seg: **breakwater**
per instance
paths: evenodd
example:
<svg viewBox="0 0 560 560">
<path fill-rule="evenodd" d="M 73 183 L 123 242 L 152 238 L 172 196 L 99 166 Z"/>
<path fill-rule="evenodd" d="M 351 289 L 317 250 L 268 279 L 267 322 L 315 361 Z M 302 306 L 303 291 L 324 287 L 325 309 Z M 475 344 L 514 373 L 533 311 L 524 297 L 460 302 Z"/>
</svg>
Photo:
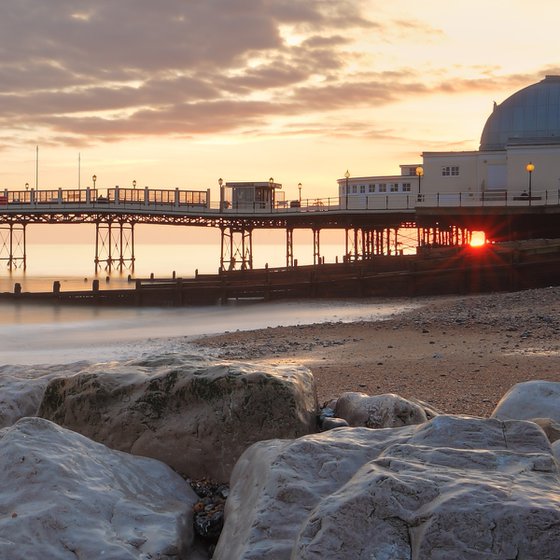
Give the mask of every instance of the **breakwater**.
<svg viewBox="0 0 560 560">
<path fill-rule="evenodd" d="M 28 292 L 0 293 L 0 300 L 9 301 L 99 305 L 161 306 L 212 305 L 234 300 L 265 300 L 309 298 L 399 297 L 498 291 L 509 291 L 548 286 L 560 283 L 560 240 L 533 240 L 500 244 L 490 244 L 480 247 L 422 247 L 416 255 L 378 256 L 352 262 L 265 269 L 223 271 L 217 274 L 197 274 L 194 278 L 136 279 L 130 289 L 100 289 L 95 281 L 91 290 L 63 291 L 56 282 L 52 292 Z"/>
</svg>

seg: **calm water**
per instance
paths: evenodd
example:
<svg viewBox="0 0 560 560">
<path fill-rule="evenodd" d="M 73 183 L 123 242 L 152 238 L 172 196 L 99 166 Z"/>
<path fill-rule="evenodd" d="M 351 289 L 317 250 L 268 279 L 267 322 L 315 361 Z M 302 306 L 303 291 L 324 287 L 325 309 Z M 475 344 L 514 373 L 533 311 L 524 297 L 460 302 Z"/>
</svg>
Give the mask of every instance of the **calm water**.
<svg viewBox="0 0 560 560">
<path fill-rule="evenodd" d="M 198 308 L 106 308 L 0 303 L 0 364 L 59 364 L 82 360 L 97 362 L 118 359 L 125 359 L 145 353 L 193 350 L 188 340 L 203 334 L 333 321 L 380 320 L 414 305 L 408 302 L 350 301 L 305 301 L 273 303 L 244 303 Z M 0 270 L 0 291 L 12 291 L 16 281 L 27 291 L 51 290 L 53 280 L 61 281 L 61 290 L 90 288 L 93 278 L 93 247 L 85 244 L 54 245 L 39 244 L 28 246 L 27 272 Z M 202 273 L 216 272 L 219 261 L 219 247 L 212 245 L 177 245 L 136 245 L 137 264 L 133 276 L 146 277 L 153 273 L 158 277 L 169 277 L 174 270 L 179 278 L 193 276 L 196 268 Z M 254 248 L 255 266 L 283 266 L 285 262 L 285 248 L 283 244 L 260 245 Z M 128 269 L 121 274 L 113 273 L 106 282 L 106 272 L 99 275 L 101 288 L 127 286 Z M 343 246 L 323 244 L 321 248 L 326 262 L 334 262 L 344 251 Z M 313 261 L 310 245 L 294 246 L 295 253 L 302 265 Z"/>
<path fill-rule="evenodd" d="M 174 244 L 170 245 L 136 244 L 135 251 L 136 262 L 134 271 L 128 270 L 107 272 L 102 270 L 95 277 L 94 264 L 95 249 L 93 244 L 37 244 L 27 246 L 27 271 L 15 270 L 10 273 L 5 267 L 5 262 L 0 270 L 0 292 L 13 292 L 15 283 L 21 283 L 23 291 L 51 291 L 54 281 L 61 281 L 61 290 L 90 289 L 94 278 L 100 279 L 100 289 L 128 286 L 128 275 L 139 278 L 148 277 L 152 273 L 157 277 L 169 278 L 175 270 L 177 277 L 193 277 L 197 268 L 200 273 L 217 273 L 220 260 L 220 244 Z M 256 244 L 253 249 L 255 267 L 260 268 L 268 264 L 272 267 L 286 266 L 286 248 L 280 244 Z M 294 253 L 300 264 L 313 264 L 313 249 L 307 244 L 294 245 Z M 335 262 L 337 255 L 340 259 L 344 252 L 343 245 L 323 244 L 321 250 L 326 262 Z"/>
</svg>

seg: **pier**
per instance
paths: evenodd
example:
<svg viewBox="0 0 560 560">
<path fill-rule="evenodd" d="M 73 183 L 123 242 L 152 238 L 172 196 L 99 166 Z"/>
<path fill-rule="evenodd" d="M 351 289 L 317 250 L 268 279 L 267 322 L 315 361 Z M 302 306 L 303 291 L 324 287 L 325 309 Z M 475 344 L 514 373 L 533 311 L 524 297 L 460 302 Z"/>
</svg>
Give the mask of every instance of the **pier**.
<svg viewBox="0 0 560 560">
<path fill-rule="evenodd" d="M 461 246 L 469 243 L 472 231 L 483 230 L 489 240 L 496 241 L 560 237 L 560 194 L 558 190 L 534 192 L 530 200 L 520 197 L 517 192 L 505 193 L 497 199 L 471 193 L 424 193 L 421 197 L 409 194 L 374 195 L 356 199 L 344 197 L 290 201 L 278 200 L 272 195 L 248 202 L 235 195 L 227 197 L 221 189 L 219 200 L 211 201 L 210 190 L 125 189 L 116 187 L 103 193 L 96 189 L 0 191 L 0 261 L 9 269 L 25 269 L 27 264 L 26 229 L 35 224 L 95 224 L 94 271 L 134 270 L 135 256 L 135 228 L 144 224 L 219 228 L 221 235 L 219 271 L 253 270 L 253 232 L 257 229 L 280 229 L 285 231 L 286 247 L 286 268 L 293 268 L 297 260 L 294 254 L 293 235 L 296 229 L 312 230 L 313 265 L 322 264 L 321 232 L 326 229 L 344 230 L 345 236 L 345 251 L 340 260 L 347 263 L 368 260 L 375 256 L 396 256 L 400 254 L 400 233 L 403 228 L 416 230 L 416 247 L 439 246 Z M 270 189 L 274 191 L 276 183 L 270 183 Z"/>
</svg>

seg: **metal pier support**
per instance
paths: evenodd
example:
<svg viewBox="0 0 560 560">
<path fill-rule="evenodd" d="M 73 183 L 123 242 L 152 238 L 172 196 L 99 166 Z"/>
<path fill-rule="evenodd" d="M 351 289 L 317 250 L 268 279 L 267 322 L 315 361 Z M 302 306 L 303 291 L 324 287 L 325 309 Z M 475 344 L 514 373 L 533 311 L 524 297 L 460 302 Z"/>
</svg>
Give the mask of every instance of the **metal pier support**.
<svg viewBox="0 0 560 560">
<path fill-rule="evenodd" d="M 6 225 L 0 225 L 0 262 L 6 262 L 8 270 L 19 269 L 26 270 L 26 224 L 19 224 L 11 223 Z"/>
<path fill-rule="evenodd" d="M 287 228 L 286 231 L 286 267 L 293 267 L 294 263 L 293 244 L 293 228 Z"/>
<path fill-rule="evenodd" d="M 110 271 L 115 268 L 121 271 L 125 268 L 130 270 L 134 270 L 135 257 L 134 248 L 134 223 L 122 222 L 96 222 L 95 267 L 96 274 L 104 264 L 103 269 Z"/>
<path fill-rule="evenodd" d="M 320 243 L 320 229 L 315 229 L 314 227 L 313 232 L 313 265 L 321 264 Z"/>
<path fill-rule="evenodd" d="M 225 226 L 220 226 L 221 234 L 221 247 L 220 270 L 234 270 L 239 266 L 241 270 L 249 270 L 253 269 L 252 236 L 252 228 Z"/>
</svg>

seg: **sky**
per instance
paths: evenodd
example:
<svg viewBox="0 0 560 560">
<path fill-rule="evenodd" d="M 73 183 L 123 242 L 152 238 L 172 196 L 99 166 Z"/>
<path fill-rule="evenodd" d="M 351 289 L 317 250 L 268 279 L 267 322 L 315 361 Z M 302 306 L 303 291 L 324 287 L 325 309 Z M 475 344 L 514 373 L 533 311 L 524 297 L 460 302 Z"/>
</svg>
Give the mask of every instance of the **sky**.
<svg viewBox="0 0 560 560">
<path fill-rule="evenodd" d="M 480 134 L 495 101 L 500 103 L 516 91 L 551 74 L 560 74 L 558 55 L 560 4 L 555 0 L 472 0 L 468 2 L 447 0 L 181 0 L 5 0 L 0 3 L 0 188 L 23 189 L 26 182 L 35 187 L 37 162 L 39 188 L 70 188 L 90 186 L 95 173 L 98 188 L 138 185 L 155 188 L 212 189 L 212 197 L 218 198 L 217 178 L 229 181 L 267 181 L 270 176 L 283 185 L 287 199 L 297 198 L 297 184 L 302 182 L 302 198 L 337 196 L 337 180 L 348 169 L 353 176 L 397 173 L 399 163 L 418 164 L 422 151 L 478 149 Z"/>
</svg>

